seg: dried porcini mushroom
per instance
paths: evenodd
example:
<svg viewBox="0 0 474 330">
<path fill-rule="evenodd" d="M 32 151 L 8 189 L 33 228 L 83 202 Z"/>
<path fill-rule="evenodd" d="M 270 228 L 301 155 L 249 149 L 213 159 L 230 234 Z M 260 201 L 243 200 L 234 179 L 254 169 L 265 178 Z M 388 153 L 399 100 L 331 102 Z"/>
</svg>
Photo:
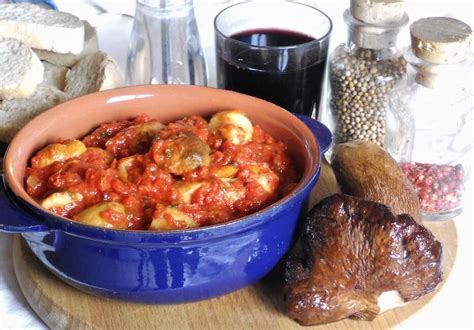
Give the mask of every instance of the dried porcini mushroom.
<svg viewBox="0 0 474 330">
<path fill-rule="evenodd" d="M 433 290 L 441 281 L 441 267 L 442 247 L 429 230 L 419 224 L 406 214 L 396 215 L 385 205 L 337 193 L 325 199 L 313 208 L 305 221 L 301 241 L 301 248 L 293 250 L 287 262 L 285 272 L 285 301 L 288 315 L 302 325 L 313 325 L 337 321 L 346 318 L 362 320 L 372 320 L 380 313 L 395 306 L 387 306 L 386 298 L 400 298 L 400 302 L 412 301 Z"/>
</svg>

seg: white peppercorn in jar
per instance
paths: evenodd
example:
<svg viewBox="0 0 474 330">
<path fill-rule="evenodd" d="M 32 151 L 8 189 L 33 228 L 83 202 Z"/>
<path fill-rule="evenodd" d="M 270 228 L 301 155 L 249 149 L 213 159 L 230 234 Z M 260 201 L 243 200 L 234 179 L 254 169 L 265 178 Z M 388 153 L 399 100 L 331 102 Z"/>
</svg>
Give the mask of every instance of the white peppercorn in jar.
<svg viewBox="0 0 474 330">
<path fill-rule="evenodd" d="M 348 42 L 337 47 L 332 54 L 329 63 L 329 103 L 335 128 L 335 143 L 342 143 L 357 139 L 374 142 L 383 147 L 385 137 L 385 119 L 388 97 L 395 84 L 406 76 L 406 63 L 401 53 L 396 46 L 397 36 L 401 28 L 408 23 L 408 16 L 403 12 L 403 1 L 383 0 L 351 0 L 351 8 L 344 11 L 344 19 L 348 26 Z"/>
</svg>

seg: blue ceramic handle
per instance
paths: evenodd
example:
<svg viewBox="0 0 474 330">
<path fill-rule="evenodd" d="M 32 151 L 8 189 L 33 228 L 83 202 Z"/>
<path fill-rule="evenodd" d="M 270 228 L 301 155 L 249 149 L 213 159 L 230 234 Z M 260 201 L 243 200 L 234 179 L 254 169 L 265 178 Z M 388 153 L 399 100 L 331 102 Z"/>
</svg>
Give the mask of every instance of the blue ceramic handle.
<svg viewBox="0 0 474 330">
<path fill-rule="evenodd" d="M 23 209 L 9 196 L 3 175 L 0 184 L 0 232 L 15 233 L 48 231 L 51 229 L 48 226 L 33 218 L 27 210 Z"/>
<path fill-rule="evenodd" d="M 11 0 L 12 3 L 20 3 L 27 2 L 37 4 L 42 4 L 46 5 L 52 9 L 57 10 L 58 10 L 58 8 L 54 2 L 53 0 Z"/>
<path fill-rule="evenodd" d="M 295 114 L 300 120 L 304 122 L 311 131 L 316 138 L 319 144 L 321 154 L 324 154 L 328 150 L 331 145 L 332 141 L 332 134 L 330 130 L 324 125 L 318 121 L 308 116 L 300 114 Z"/>
</svg>

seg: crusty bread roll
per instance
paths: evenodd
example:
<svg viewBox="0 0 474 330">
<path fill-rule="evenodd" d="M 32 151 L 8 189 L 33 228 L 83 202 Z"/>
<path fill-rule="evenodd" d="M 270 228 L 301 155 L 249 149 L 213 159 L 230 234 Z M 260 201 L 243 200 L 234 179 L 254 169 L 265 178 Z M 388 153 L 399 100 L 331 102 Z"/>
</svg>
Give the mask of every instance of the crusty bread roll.
<svg viewBox="0 0 474 330">
<path fill-rule="evenodd" d="M 44 72 L 41 83 L 36 88 L 33 94 L 27 98 L 9 98 L 0 100 L 0 141 L 8 143 L 20 129 L 32 119 L 39 114 L 58 104 L 67 100 L 67 95 L 62 91 L 65 86 L 65 77 L 69 68 L 55 66 L 44 61 Z"/>
<path fill-rule="evenodd" d="M 87 21 L 83 21 L 84 27 L 84 46 L 82 52 L 78 55 L 69 53 L 67 54 L 62 54 L 50 51 L 38 49 L 33 49 L 40 59 L 48 62 L 55 65 L 60 66 L 72 67 L 82 58 L 88 55 L 99 51 L 98 40 L 96 31 Z"/>
<path fill-rule="evenodd" d="M 113 58 L 103 52 L 100 51 L 87 56 L 80 60 L 67 74 L 65 91 L 69 98 L 74 98 L 95 92 L 123 86 L 124 84 L 124 77 L 117 64 Z"/>
<path fill-rule="evenodd" d="M 67 53 L 80 54 L 83 49 L 84 41 L 84 26 L 81 20 L 77 17 L 71 14 L 44 8 L 33 4 L 22 3 L 20 4 L 0 4 L 0 37 L 9 37 L 18 39 L 31 47 L 53 51 L 59 53 Z"/>
<path fill-rule="evenodd" d="M 87 56 L 80 60 L 72 69 L 62 66 L 56 66 L 47 62 L 41 63 L 34 53 L 27 47 L 23 47 L 27 50 L 35 57 L 41 67 L 42 79 L 42 83 L 35 87 L 33 94 L 28 98 L 8 98 L 0 99 L 0 141 L 8 143 L 21 128 L 36 116 L 52 107 L 69 99 L 99 91 L 122 86 L 124 83 L 123 75 L 114 60 L 109 56 L 101 51 Z M 12 63 L 8 63 L 6 70 L 10 70 Z M 1 83 L 6 79 L 0 79 Z"/>
<path fill-rule="evenodd" d="M 43 79 L 44 68 L 41 62 L 33 51 L 23 43 L 18 40 L 9 38 L 0 39 L 0 99 L 7 98 L 19 98 L 32 96 L 37 86 Z"/>
<path fill-rule="evenodd" d="M 66 100 L 66 94 L 54 87 L 41 85 L 40 85 L 32 96 L 28 98 L 7 99 L 0 101 L 0 141 L 8 143 L 20 129 L 36 116 L 50 108 Z"/>
<path fill-rule="evenodd" d="M 70 68 L 63 66 L 59 66 L 43 61 L 44 68 L 44 72 L 42 85 L 55 87 L 57 89 L 63 92 L 65 88 L 66 76 Z"/>
</svg>

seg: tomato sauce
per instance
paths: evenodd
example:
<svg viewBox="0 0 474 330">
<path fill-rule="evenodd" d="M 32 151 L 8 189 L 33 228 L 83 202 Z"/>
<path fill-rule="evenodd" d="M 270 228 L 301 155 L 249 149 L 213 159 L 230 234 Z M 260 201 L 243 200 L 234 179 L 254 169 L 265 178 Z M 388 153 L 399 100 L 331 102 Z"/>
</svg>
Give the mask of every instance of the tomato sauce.
<svg viewBox="0 0 474 330">
<path fill-rule="evenodd" d="M 104 123 L 80 140 L 61 141 L 47 146 L 34 155 L 26 174 L 26 189 L 42 206 L 57 214 L 86 224 L 118 229 L 157 230 L 185 229 L 221 223 L 255 212 L 276 201 L 291 191 L 299 180 L 293 162 L 289 156 L 285 145 L 275 139 L 257 125 L 249 125 L 250 121 L 239 111 L 217 113 L 220 117 L 212 125 L 202 117 L 192 116 L 164 125 L 146 116 L 140 116 L 134 119 Z M 228 117 L 235 121 L 226 121 Z"/>
</svg>

